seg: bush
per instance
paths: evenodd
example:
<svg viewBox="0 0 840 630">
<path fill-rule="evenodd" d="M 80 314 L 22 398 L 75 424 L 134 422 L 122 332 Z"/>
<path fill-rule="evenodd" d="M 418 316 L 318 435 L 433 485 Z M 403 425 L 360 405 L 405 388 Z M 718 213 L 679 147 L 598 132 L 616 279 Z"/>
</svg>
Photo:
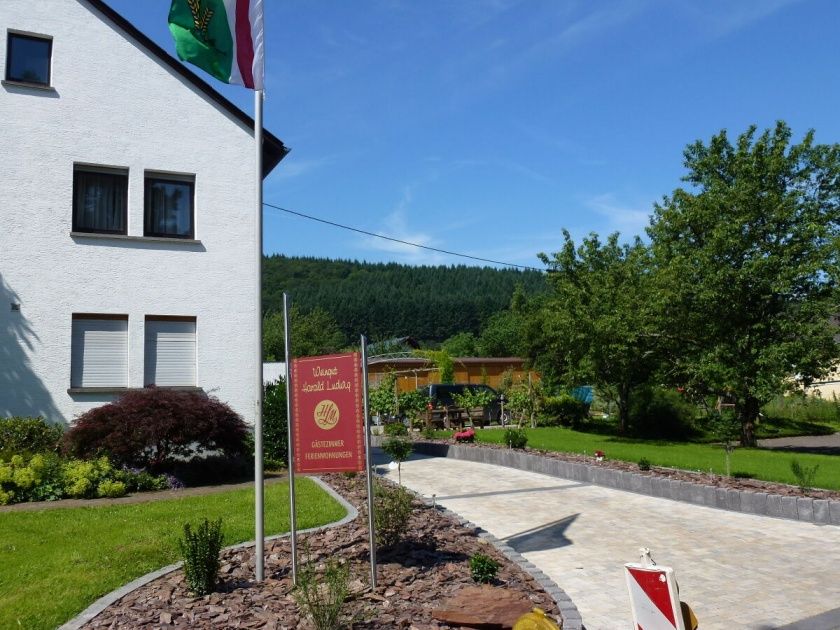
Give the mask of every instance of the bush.
<svg viewBox="0 0 840 630">
<path fill-rule="evenodd" d="M 500 566 L 498 562 L 488 556 L 481 553 L 476 553 L 470 558 L 469 563 L 471 576 L 474 581 L 478 583 L 491 583 L 496 577 Z"/>
<path fill-rule="evenodd" d="M 152 388 L 128 392 L 115 402 L 91 410 L 80 416 L 75 425 L 65 434 L 63 442 L 65 453 L 84 458 L 107 455 L 120 464 L 143 467 L 155 470 L 180 459 L 193 457 L 197 452 L 206 451 L 220 452 L 229 457 L 244 454 L 247 450 L 246 440 L 247 428 L 241 418 L 227 405 L 203 393 Z"/>
<path fill-rule="evenodd" d="M 558 396 L 549 396 L 544 399 L 541 412 L 542 416 L 539 423 L 542 426 L 578 426 L 586 419 L 588 412 L 588 405 L 578 400 L 568 393 L 564 393 Z"/>
<path fill-rule="evenodd" d="M 453 437 L 456 443 L 473 443 L 475 440 L 475 432 L 473 428 L 468 428 L 468 429 L 457 432 L 454 433 Z"/>
<path fill-rule="evenodd" d="M 335 557 L 330 557 L 326 562 L 323 575 L 319 577 L 313 562 L 309 560 L 300 567 L 297 578 L 297 584 L 293 593 L 295 599 L 302 612 L 311 618 L 316 630 L 333 630 L 340 627 L 339 619 L 343 605 L 349 591 L 349 567 L 345 564 L 341 564 Z"/>
<path fill-rule="evenodd" d="M 285 381 L 281 379 L 276 382 L 266 385 L 264 393 L 263 414 L 263 448 L 264 468 L 282 468 L 287 464 L 288 450 L 287 402 Z"/>
<path fill-rule="evenodd" d="M 697 408 L 677 391 L 654 386 L 643 386 L 636 389 L 631 397 L 629 426 L 632 432 L 639 437 L 673 439 L 683 439 L 691 437 L 696 433 L 694 426 L 694 420 Z"/>
<path fill-rule="evenodd" d="M 197 596 L 204 596 L 213 591 L 217 582 L 220 562 L 219 556 L 223 543 L 223 535 L 221 531 L 221 519 L 211 522 L 205 519 L 194 532 L 189 523 L 184 524 L 184 537 L 178 541 L 179 551 L 183 557 L 185 578 L 190 590 Z"/>
<path fill-rule="evenodd" d="M 97 496 L 113 498 L 121 497 L 126 495 L 126 486 L 122 481 L 104 480 L 97 485 Z"/>
<path fill-rule="evenodd" d="M 421 435 L 422 433 L 423 438 L 431 440 L 436 438 L 435 430 L 433 426 L 427 426 L 422 429 Z"/>
<path fill-rule="evenodd" d="M 74 459 L 66 460 L 50 453 L 33 455 L 28 461 L 21 455 L 13 456 L 8 463 L 0 460 L 0 505 L 32 501 L 48 501 L 66 498 L 122 497 L 129 491 L 162 489 L 170 487 L 165 476 L 151 476 L 148 472 L 115 469 L 106 457 L 88 461 Z"/>
<path fill-rule="evenodd" d="M 408 432 L 406 426 L 402 422 L 396 421 L 398 422 L 391 422 L 384 425 L 384 431 L 385 435 L 390 436 L 405 436 Z"/>
<path fill-rule="evenodd" d="M 504 442 L 511 448 L 521 449 L 526 447 L 527 441 L 527 435 L 525 429 L 509 428 L 505 430 L 504 437 Z"/>
<path fill-rule="evenodd" d="M 9 417 L 11 418 L 0 418 L 0 459 L 8 459 L 15 455 L 33 455 L 39 453 L 57 452 L 64 431 L 62 426 L 48 424 L 41 418 Z"/>
<path fill-rule="evenodd" d="M 380 480 L 377 480 L 374 489 L 374 520 L 376 541 L 378 545 L 387 547 L 395 544 L 403 538 L 411 515 L 413 498 L 409 492 L 401 486 L 391 486 Z"/>
<path fill-rule="evenodd" d="M 651 463 L 647 458 L 643 457 L 638 461 L 638 466 L 640 471 L 649 471 L 651 468 Z"/>
</svg>

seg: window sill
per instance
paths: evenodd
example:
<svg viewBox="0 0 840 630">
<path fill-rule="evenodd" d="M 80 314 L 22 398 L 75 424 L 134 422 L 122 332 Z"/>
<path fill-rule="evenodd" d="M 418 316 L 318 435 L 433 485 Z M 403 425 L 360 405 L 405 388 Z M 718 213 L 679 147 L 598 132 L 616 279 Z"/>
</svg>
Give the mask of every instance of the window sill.
<svg viewBox="0 0 840 630">
<path fill-rule="evenodd" d="M 74 231 L 69 234 L 73 238 L 108 239 L 143 243 L 148 242 L 163 242 L 173 244 L 198 245 L 202 244 L 201 240 L 150 236 L 151 237 L 114 234 L 101 233 L 77 232 Z"/>
<path fill-rule="evenodd" d="M 82 394 L 118 394 L 147 389 L 149 387 L 70 387 L 66 392 L 71 395 Z M 160 386 L 158 389 L 181 391 L 198 392 L 204 391 L 201 387 L 193 386 Z"/>
<path fill-rule="evenodd" d="M 3 86 L 7 86 L 19 88 L 27 88 L 55 93 L 57 92 L 55 88 L 49 85 L 10 80 L 1 80 L 0 82 Z"/>
</svg>

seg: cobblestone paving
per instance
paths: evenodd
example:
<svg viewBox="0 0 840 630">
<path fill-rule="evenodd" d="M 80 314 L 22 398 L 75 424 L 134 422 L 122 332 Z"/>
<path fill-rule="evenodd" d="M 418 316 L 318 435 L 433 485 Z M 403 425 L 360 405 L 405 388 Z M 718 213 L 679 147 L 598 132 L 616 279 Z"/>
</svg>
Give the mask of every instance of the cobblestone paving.
<svg viewBox="0 0 840 630">
<path fill-rule="evenodd" d="M 638 560 L 638 547 L 649 547 L 658 564 L 674 567 L 681 590 L 681 598 L 692 606 L 703 630 L 742 628 L 758 630 L 787 627 L 791 630 L 830 630 L 840 627 L 840 527 L 815 525 L 731 512 L 660 499 L 502 467 L 449 459 L 416 457 L 402 465 L 402 482 L 410 488 L 430 497 L 508 543 L 558 583 L 578 606 L 587 630 L 613 630 L 633 627 L 622 564 Z M 387 473 L 396 480 L 396 470 Z"/>
</svg>

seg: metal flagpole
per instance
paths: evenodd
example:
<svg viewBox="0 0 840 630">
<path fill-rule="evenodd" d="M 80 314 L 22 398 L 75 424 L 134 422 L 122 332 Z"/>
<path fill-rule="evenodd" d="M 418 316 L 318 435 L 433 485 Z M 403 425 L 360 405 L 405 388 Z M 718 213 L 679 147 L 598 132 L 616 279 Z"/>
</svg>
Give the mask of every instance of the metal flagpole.
<svg viewBox="0 0 840 630">
<path fill-rule="evenodd" d="M 367 357 L 367 338 L 362 334 L 361 339 L 361 358 L 363 374 L 364 416 L 363 424 L 364 428 L 366 474 L 367 483 L 369 538 L 371 571 L 371 588 L 377 588 L 377 570 L 374 518 L 373 471 L 371 456 L 369 413 L 369 391 Z"/>
<path fill-rule="evenodd" d="M 260 583 L 264 578 L 264 489 L 263 466 L 263 426 L 262 415 L 264 387 L 263 381 L 262 322 L 262 267 L 263 245 L 262 206 L 262 169 L 263 90 L 255 90 L 255 125 L 254 129 L 256 168 L 256 194 L 255 223 L 257 244 L 256 249 L 256 287 L 255 324 L 256 394 L 254 428 L 255 474 L 255 580 Z"/>
<path fill-rule="evenodd" d="M 288 453 L 287 460 L 289 480 L 290 512 L 290 533 L 292 561 L 292 583 L 296 586 L 297 567 L 296 512 L 296 506 L 294 466 L 293 420 L 292 411 L 292 398 L 291 337 L 289 303 L 289 296 L 283 292 L 285 354 L 286 376 L 286 391 L 287 433 Z"/>
</svg>

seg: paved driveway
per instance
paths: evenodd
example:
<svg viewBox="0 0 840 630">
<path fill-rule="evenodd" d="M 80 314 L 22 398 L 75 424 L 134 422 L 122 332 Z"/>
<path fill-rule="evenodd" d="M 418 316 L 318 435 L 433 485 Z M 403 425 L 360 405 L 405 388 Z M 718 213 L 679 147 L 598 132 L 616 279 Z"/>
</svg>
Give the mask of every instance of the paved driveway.
<svg viewBox="0 0 840 630">
<path fill-rule="evenodd" d="M 502 467 L 443 458 L 416 457 L 402 465 L 402 482 L 425 496 L 437 495 L 435 500 L 510 544 L 560 585 L 577 605 L 587 630 L 613 630 L 632 627 L 628 596 L 622 570 L 623 563 L 638 560 L 638 547 L 648 546 L 658 564 L 675 567 L 682 598 L 694 608 L 702 630 L 734 628 L 804 630 L 827 630 L 840 628 L 840 527 L 816 525 L 736 513 L 660 499 Z M 396 470 L 387 473 L 396 481 Z"/>
</svg>

